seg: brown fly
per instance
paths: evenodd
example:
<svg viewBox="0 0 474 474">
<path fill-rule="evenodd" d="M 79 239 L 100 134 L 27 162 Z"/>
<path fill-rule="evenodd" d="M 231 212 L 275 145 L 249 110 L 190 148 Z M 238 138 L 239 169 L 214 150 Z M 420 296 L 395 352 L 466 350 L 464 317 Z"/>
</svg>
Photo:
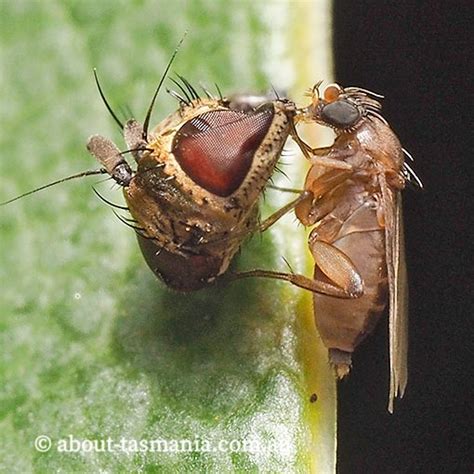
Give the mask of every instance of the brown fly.
<svg viewBox="0 0 474 474">
<path fill-rule="evenodd" d="M 143 124 L 133 118 L 122 124 L 107 101 L 95 73 L 95 77 L 100 95 L 115 121 L 123 131 L 126 151 L 122 151 L 110 140 L 100 135 L 91 136 L 86 147 L 102 166 L 100 170 L 83 172 L 38 188 L 34 192 L 67 180 L 98 174 L 108 174 L 123 190 L 126 206 L 113 206 L 122 211 L 129 212 L 131 216 L 116 216 L 135 231 L 140 248 L 149 267 L 168 286 L 176 290 L 189 291 L 207 286 L 224 274 L 243 240 L 258 227 L 258 209 L 260 197 L 273 172 L 290 131 L 295 111 L 293 103 L 287 100 L 273 100 L 258 96 L 236 96 L 230 99 L 223 98 L 218 88 L 218 98 L 204 89 L 204 98 L 182 75 L 172 80 L 177 89 L 168 92 L 179 101 L 179 109 L 149 131 L 149 125 L 155 100 L 176 54 L 177 49 L 168 64 L 152 99 Z M 134 157 L 136 163 L 135 170 L 126 160 L 127 153 Z"/>
<path fill-rule="evenodd" d="M 388 302 L 389 310 L 390 385 L 388 409 L 392 413 L 394 397 L 403 397 L 407 382 L 407 289 L 402 220 L 401 192 L 408 180 L 420 186 L 420 182 L 404 159 L 411 156 L 403 149 L 397 137 L 381 114 L 381 96 L 360 88 L 352 87 L 343 88 L 336 84 L 328 86 L 320 98 L 318 85 L 312 89 L 312 104 L 299 112 L 297 119 L 330 127 L 336 132 L 336 139 L 330 147 L 313 149 L 299 141 L 311 164 L 304 186 L 307 197 L 296 206 L 296 215 L 304 225 L 313 227 L 309 237 L 309 247 L 315 262 L 314 279 L 333 284 L 343 290 L 350 299 L 344 299 L 330 292 L 320 292 L 313 295 L 316 326 L 329 352 L 329 359 L 340 379 L 349 373 L 353 351 L 373 329 Z"/>
<path fill-rule="evenodd" d="M 313 149 L 300 139 L 294 128 L 291 134 L 311 164 L 303 190 L 298 200 L 294 201 L 296 214 L 302 225 L 314 227 L 309 236 L 309 248 L 316 264 L 312 280 L 302 275 L 260 269 L 241 273 L 237 277 L 259 277 L 281 279 L 313 292 L 316 325 L 323 342 L 328 349 L 330 363 L 334 366 L 338 378 L 343 378 L 350 372 L 353 351 L 374 328 L 388 302 L 389 306 L 389 330 L 390 384 L 388 410 L 393 413 L 394 398 L 403 396 L 407 382 L 407 290 L 401 200 L 401 191 L 407 182 L 422 187 L 421 183 L 405 160 L 405 156 L 412 160 L 411 155 L 403 149 L 397 137 L 381 114 L 380 95 L 355 87 L 343 88 L 336 84 L 329 85 L 320 98 L 319 83 L 311 90 L 312 105 L 297 111 L 293 125 L 302 121 L 331 127 L 337 135 L 332 146 Z M 290 205 L 283 210 L 289 211 Z"/>
<path fill-rule="evenodd" d="M 268 100 L 256 105 L 242 103 L 242 99 L 231 101 L 221 97 L 201 97 L 185 78 L 175 82 L 182 92 L 172 92 L 180 100 L 180 108 L 148 133 L 148 126 L 153 100 L 143 125 L 131 119 L 123 127 L 124 140 L 137 164 L 136 171 L 132 170 L 117 147 L 107 138 L 97 135 L 90 138 L 87 147 L 117 183 L 121 185 L 132 220 L 127 221 L 136 231 L 139 245 L 151 270 L 171 288 L 183 291 L 195 290 L 209 285 L 225 272 L 242 242 L 257 226 L 259 201 L 263 190 L 273 173 L 289 133 L 295 109 L 289 101 Z"/>
</svg>

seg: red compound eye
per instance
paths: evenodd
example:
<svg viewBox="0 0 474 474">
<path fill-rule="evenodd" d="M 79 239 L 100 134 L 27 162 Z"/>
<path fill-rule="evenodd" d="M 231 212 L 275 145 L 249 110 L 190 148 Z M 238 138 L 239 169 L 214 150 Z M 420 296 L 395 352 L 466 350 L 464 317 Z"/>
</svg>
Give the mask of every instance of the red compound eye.
<svg viewBox="0 0 474 474">
<path fill-rule="evenodd" d="M 270 105 L 249 113 L 230 110 L 220 110 L 208 112 L 198 116 L 187 122 L 177 133 L 174 139 L 172 151 L 184 172 L 197 184 L 211 193 L 224 197 L 233 193 L 241 184 L 245 178 L 251 166 L 254 155 L 264 138 L 272 122 L 274 114 L 273 106 Z"/>
</svg>

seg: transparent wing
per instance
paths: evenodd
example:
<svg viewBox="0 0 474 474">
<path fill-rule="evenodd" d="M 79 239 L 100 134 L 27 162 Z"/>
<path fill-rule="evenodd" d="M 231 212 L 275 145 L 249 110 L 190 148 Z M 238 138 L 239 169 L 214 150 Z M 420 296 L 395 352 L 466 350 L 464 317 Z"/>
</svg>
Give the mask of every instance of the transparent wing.
<svg viewBox="0 0 474 474">
<path fill-rule="evenodd" d="M 403 397 L 407 383 L 408 321 L 408 292 L 404 242 L 401 194 L 397 192 L 392 195 L 393 201 L 392 205 L 393 213 L 392 225 L 386 226 L 387 265 L 389 269 L 388 273 L 389 281 L 389 342 L 390 372 L 390 385 L 388 411 L 393 414 L 394 397 Z"/>
</svg>

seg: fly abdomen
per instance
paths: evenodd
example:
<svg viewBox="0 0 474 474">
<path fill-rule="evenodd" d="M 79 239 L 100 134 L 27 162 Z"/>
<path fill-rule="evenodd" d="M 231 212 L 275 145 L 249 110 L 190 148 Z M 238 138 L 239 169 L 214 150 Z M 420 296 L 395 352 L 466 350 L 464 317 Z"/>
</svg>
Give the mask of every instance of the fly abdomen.
<svg viewBox="0 0 474 474">
<path fill-rule="evenodd" d="M 343 299 L 315 293 L 314 297 L 315 319 L 318 330 L 325 345 L 329 348 L 330 362 L 334 364 L 340 377 L 347 374 L 350 363 L 350 355 L 360 343 L 373 329 L 385 307 L 387 299 L 387 272 L 385 260 L 385 241 L 384 232 L 377 220 L 377 211 L 372 204 L 366 202 L 351 214 L 344 222 L 339 233 L 330 243 L 350 259 L 361 276 L 363 281 L 363 295 L 355 299 Z M 314 275 L 315 279 L 323 279 L 327 278 L 316 265 Z M 323 239 L 326 229 L 324 223 L 318 228 L 319 238 Z"/>
</svg>

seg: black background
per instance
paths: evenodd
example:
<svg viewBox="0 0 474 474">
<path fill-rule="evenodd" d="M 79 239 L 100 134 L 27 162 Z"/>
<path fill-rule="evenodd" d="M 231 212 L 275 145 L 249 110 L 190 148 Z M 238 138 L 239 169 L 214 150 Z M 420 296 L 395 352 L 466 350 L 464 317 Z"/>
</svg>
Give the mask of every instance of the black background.
<svg viewBox="0 0 474 474">
<path fill-rule="evenodd" d="M 472 424 L 472 365 L 473 355 L 472 334 L 473 294 L 472 253 L 472 192 L 470 187 L 473 156 L 472 118 L 473 114 L 472 91 L 473 68 L 470 63 L 474 3 L 470 2 L 388 2 L 382 1 L 360 2 L 334 0 L 334 32 L 336 79 L 341 85 L 362 87 L 385 94 L 384 114 L 404 145 L 415 158 L 414 168 L 426 187 L 423 191 L 405 190 L 404 195 L 405 228 L 410 289 L 410 320 L 409 381 L 405 398 L 396 404 L 394 416 L 385 411 L 388 386 L 387 327 L 382 323 L 355 355 L 352 377 L 340 384 L 339 403 L 338 470 L 341 474 L 364 472 L 444 472 L 461 473 L 474 471 Z"/>
</svg>

